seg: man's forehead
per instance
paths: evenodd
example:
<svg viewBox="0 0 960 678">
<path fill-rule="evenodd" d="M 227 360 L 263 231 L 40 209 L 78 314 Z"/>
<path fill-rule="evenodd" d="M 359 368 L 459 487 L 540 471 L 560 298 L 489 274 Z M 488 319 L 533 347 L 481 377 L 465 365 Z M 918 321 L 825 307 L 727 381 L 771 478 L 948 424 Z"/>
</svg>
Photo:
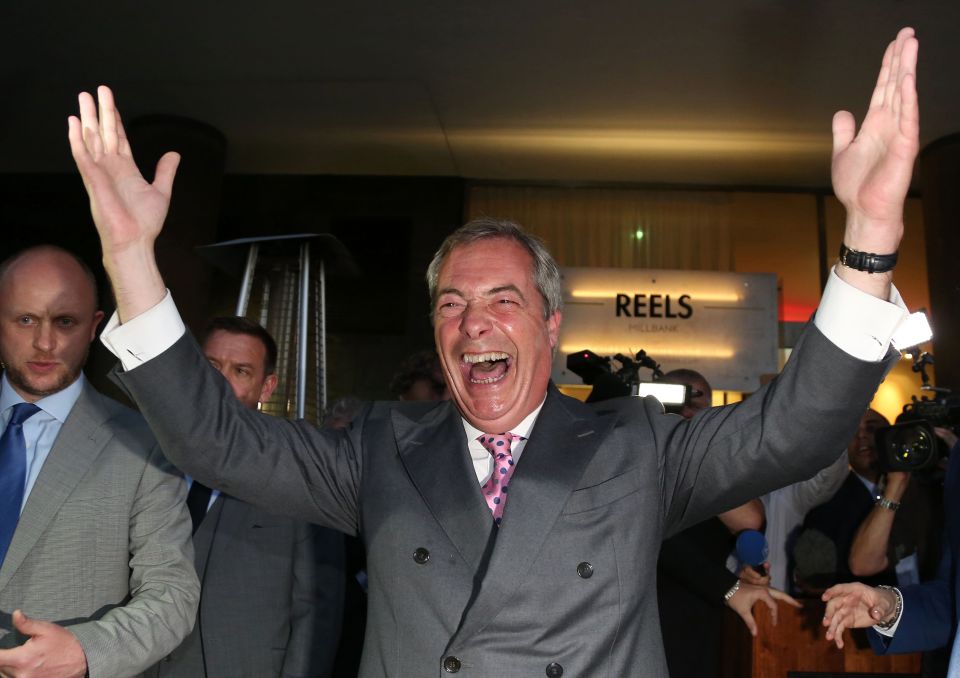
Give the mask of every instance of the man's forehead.
<svg viewBox="0 0 960 678">
<path fill-rule="evenodd" d="M 223 352 L 235 354 L 253 354 L 252 357 L 262 358 L 267 353 L 262 341 L 258 338 L 244 333 L 236 333 L 221 329 L 216 329 L 209 334 L 203 344 L 203 352 L 208 353 L 214 353 Z"/>
<path fill-rule="evenodd" d="M 521 244 L 507 238 L 489 238 L 479 241 L 458 245 L 449 252 L 438 272 L 438 285 L 445 288 L 445 282 L 450 283 L 452 279 L 467 275 L 482 281 L 483 288 L 491 290 L 512 285 L 516 287 L 533 281 L 533 258 Z"/>
</svg>

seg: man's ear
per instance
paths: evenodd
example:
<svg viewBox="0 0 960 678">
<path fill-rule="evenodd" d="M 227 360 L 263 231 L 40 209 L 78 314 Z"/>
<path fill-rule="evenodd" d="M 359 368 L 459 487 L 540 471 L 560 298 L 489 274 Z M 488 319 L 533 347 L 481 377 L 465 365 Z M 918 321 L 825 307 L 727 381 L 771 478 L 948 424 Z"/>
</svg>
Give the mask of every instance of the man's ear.
<svg viewBox="0 0 960 678">
<path fill-rule="evenodd" d="M 550 343 L 551 348 L 556 348 L 559 336 L 559 331 L 562 319 L 562 313 L 558 310 L 553 313 L 547 320 L 547 326 Z"/>
<path fill-rule="evenodd" d="M 267 376 L 263 384 L 259 397 L 259 402 L 263 403 L 269 400 L 272 394 L 275 390 L 278 384 L 278 378 L 275 373 Z"/>
<path fill-rule="evenodd" d="M 90 339 L 91 343 L 95 339 L 97 330 L 99 326 L 105 315 L 103 311 L 99 310 L 94 313 Z"/>
</svg>

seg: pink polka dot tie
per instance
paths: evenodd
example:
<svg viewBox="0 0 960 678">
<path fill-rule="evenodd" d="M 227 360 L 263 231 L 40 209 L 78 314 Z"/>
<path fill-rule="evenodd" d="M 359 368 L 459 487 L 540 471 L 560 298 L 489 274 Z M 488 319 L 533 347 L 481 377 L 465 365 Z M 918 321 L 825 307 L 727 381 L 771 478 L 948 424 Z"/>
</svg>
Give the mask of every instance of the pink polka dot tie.
<svg viewBox="0 0 960 678">
<path fill-rule="evenodd" d="M 522 436 L 510 433 L 491 434 L 485 433 L 477 439 L 485 449 L 490 452 L 494 460 L 493 474 L 483 487 L 482 492 L 491 511 L 496 524 L 500 525 L 508 493 L 508 486 L 514 470 L 515 465 L 511 451 L 511 444 L 516 441 L 525 440 Z"/>
</svg>

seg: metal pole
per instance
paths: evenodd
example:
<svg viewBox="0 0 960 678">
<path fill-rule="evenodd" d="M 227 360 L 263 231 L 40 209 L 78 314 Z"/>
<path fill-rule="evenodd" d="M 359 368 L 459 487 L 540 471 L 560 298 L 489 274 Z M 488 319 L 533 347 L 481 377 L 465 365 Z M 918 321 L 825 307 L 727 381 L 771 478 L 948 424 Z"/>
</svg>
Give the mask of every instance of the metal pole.
<svg viewBox="0 0 960 678">
<path fill-rule="evenodd" d="M 297 401 L 297 419 L 305 419 L 306 393 L 306 370 L 308 327 L 309 288 L 310 264 L 309 242 L 305 242 L 301 244 L 300 257 L 300 279 L 298 323 L 298 337 L 296 395 Z"/>
<path fill-rule="evenodd" d="M 317 406 L 323 408 L 318 411 L 324 412 L 326 408 L 328 400 L 326 373 L 327 369 L 326 340 L 326 317 L 325 294 L 325 272 L 324 261 L 321 259 L 319 263 L 319 317 L 317 342 L 319 357 L 319 373 L 318 378 L 321 397 L 320 405 Z"/>
<path fill-rule="evenodd" d="M 235 310 L 235 315 L 240 316 L 245 316 L 248 305 L 253 282 L 254 272 L 257 263 L 259 244 L 253 243 L 249 247 L 246 265 L 244 271 L 241 283 L 240 293 Z"/>
</svg>

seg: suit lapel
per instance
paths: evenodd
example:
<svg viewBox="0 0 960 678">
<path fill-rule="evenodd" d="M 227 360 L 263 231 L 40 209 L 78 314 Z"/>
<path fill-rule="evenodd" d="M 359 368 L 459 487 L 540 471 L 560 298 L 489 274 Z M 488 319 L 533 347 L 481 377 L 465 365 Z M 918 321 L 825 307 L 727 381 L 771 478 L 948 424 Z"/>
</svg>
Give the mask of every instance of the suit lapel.
<svg viewBox="0 0 960 678">
<path fill-rule="evenodd" d="M 110 429 L 101 425 L 111 416 L 103 398 L 91 386 L 85 385 L 81 394 L 63 425 L 39 474 L 22 513 L 5 559 L 0 570 L 0 591 L 5 587 L 60 509 L 64 502 L 84 476 L 100 452 L 113 435 Z"/>
<path fill-rule="evenodd" d="M 614 423 L 613 415 L 598 416 L 590 409 L 576 401 L 564 398 L 552 386 L 510 482 L 509 498 L 488 567 L 472 606 L 466 611 L 459 630 L 451 640 L 451 645 L 481 630 L 495 617 L 516 588 L 542 548 L 543 543 L 600 444 Z"/>
<path fill-rule="evenodd" d="M 193 542 L 195 554 L 195 566 L 202 585 L 205 575 L 205 571 L 217 532 L 222 522 L 230 520 L 230 511 L 225 510 L 226 497 L 221 493 L 207 511 L 193 537 Z"/>
<path fill-rule="evenodd" d="M 492 517 L 483 499 L 467 449 L 467 443 L 460 415 L 452 404 L 448 403 L 430 410 L 420 421 L 413 421 L 396 409 L 392 412 L 394 430 L 401 460 L 426 505 L 465 561 L 476 571 L 482 561 L 483 555 L 492 527 Z"/>
</svg>

